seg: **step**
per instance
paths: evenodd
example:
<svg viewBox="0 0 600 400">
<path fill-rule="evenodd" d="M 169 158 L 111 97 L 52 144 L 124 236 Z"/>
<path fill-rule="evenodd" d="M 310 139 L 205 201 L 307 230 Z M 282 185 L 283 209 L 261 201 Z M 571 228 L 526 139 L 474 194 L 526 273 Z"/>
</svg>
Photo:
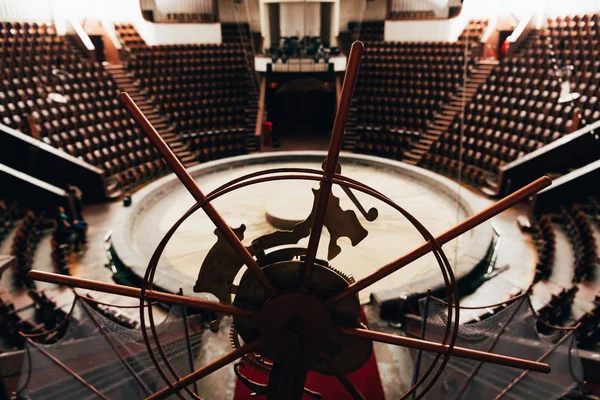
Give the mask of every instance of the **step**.
<svg viewBox="0 0 600 400">
<path fill-rule="evenodd" d="M 439 135 L 431 135 L 426 133 L 422 135 L 421 134 L 421 138 L 427 139 L 427 140 L 432 142 L 437 140 L 438 138 L 439 140 Z"/>
<path fill-rule="evenodd" d="M 412 152 L 406 152 L 404 155 L 405 158 L 419 161 L 421 157 L 421 154 L 416 154 Z"/>
<path fill-rule="evenodd" d="M 408 164 L 413 165 L 417 165 L 419 160 L 411 159 L 403 159 L 402 161 Z"/>
<path fill-rule="evenodd" d="M 417 143 L 414 147 L 412 151 L 415 153 L 419 153 L 419 150 L 423 150 L 423 152 L 428 151 L 431 146 L 431 143 L 425 144 L 421 143 Z"/>
</svg>

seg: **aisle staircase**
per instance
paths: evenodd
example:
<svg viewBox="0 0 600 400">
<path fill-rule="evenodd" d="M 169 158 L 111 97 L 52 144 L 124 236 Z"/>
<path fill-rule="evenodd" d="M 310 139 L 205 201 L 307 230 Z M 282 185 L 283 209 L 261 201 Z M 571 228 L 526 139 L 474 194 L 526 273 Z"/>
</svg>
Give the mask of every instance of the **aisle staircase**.
<svg viewBox="0 0 600 400">
<path fill-rule="evenodd" d="M 258 97 L 252 94 L 245 109 L 245 138 L 246 146 L 248 153 L 256 152 L 260 152 L 260 137 L 255 134 L 256 130 L 257 120 L 257 114 L 259 111 L 259 102 Z"/>
<path fill-rule="evenodd" d="M 352 99 L 350 107 L 346 125 L 345 130 L 345 134 L 343 140 L 342 150 L 353 152 L 360 138 L 360 136 L 356 129 L 357 117 L 357 101 L 356 97 Z"/>
<path fill-rule="evenodd" d="M 108 65 L 104 67 L 111 75 L 115 81 L 120 91 L 127 92 L 157 131 L 163 139 L 166 142 L 186 168 L 199 164 L 196 156 L 188 147 L 177 135 L 174 128 L 168 122 L 159 112 L 150 99 L 146 95 L 145 91 L 139 87 L 130 74 L 121 63 L 116 65 Z"/>
<path fill-rule="evenodd" d="M 479 86 L 486 82 L 487 78 L 498 63 L 497 61 L 483 60 L 478 63 L 475 69 L 467 80 L 467 84 L 463 87 L 457 90 L 448 102 L 443 106 L 425 132 L 420 136 L 420 140 L 414 145 L 410 151 L 405 153 L 404 162 L 414 165 L 419 163 L 424 154 L 428 152 L 432 144 L 445 132 L 462 110 L 463 100 L 467 105 L 476 94 Z"/>
</svg>

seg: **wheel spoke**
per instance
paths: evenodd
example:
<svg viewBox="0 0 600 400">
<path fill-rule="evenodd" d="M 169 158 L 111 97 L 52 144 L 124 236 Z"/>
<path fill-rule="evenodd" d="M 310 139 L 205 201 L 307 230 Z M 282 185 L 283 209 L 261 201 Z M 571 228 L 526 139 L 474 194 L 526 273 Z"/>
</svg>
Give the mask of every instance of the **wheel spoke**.
<svg viewBox="0 0 600 400">
<path fill-rule="evenodd" d="M 305 287 L 310 278 L 315 261 L 324 222 L 327 210 L 328 202 L 332 188 L 332 184 L 331 180 L 335 174 L 341 149 L 351 102 L 358 75 L 360 63 L 364 46 L 362 42 L 358 41 L 353 43 L 349 56 L 340 99 L 335 119 L 326 160 L 323 169 L 323 173 L 324 181 L 321 183 L 320 188 L 316 201 L 317 206 L 315 212 L 308 245 L 303 274 L 302 287 Z"/>
<path fill-rule="evenodd" d="M 465 220 L 461 223 L 448 230 L 440 235 L 436 239 L 440 246 L 454 239 L 516 204 L 551 184 L 550 178 L 544 176 L 499 201 L 487 208 Z M 434 249 L 432 241 L 428 241 L 401 257 L 387 264 L 370 275 L 352 284 L 339 294 L 327 301 L 328 307 L 351 295 L 355 294 L 423 256 Z"/>
<path fill-rule="evenodd" d="M 78 288 L 92 290 L 135 298 L 139 299 L 141 295 L 141 289 L 128 286 L 114 284 L 97 281 L 41 271 L 36 270 L 32 270 L 27 274 L 31 279 Z M 253 314 L 252 311 L 229 305 L 211 301 L 150 290 L 146 290 L 146 295 L 148 299 L 171 304 L 176 304 L 188 307 L 192 307 L 220 314 L 248 316 Z"/>
<path fill-rule="evenodd" d="M 232 362 L 257 348 L 260 344 L 260 340 L 256 340 L 245 344 L 213 362 L 189 374 L 173 383 L 172 386 L 169 386 L 161 390 L 146 398 L 146 400 L 156 400 L 163 399 L 189 385 L 207 376 Z"/>
<path fill-rule="evenodd" d="M 330 370 L 331 370 L 338 380 L 355 400 L 365 400 L 365 398 L 356 387 L 350 380 L 347 375 L 343 374 L 335 365 L 333 360 L 326 354 L 322 352 L 321 357 L 322 359 Z"/>
<path fill-rule="evenodd" d="M 188 191 L 201 206 L 208 217 L 222 234 L 246 265 L 257 277 L 259 281 L 271 296 L 277 295 L 275 290 L 258 264 L 222 217 L 210 202 L 206 202 L 206 197 L 199 187 L 180 161 L 127 93 L 121 93 L 118 97 L 119 100 L 151 142 Z"/>
<path fill-rule="evenodd" d="M 352 329 L 342 328 L 341 332 L 346 335 L 364 338 L 379 342 L 437 353 L 445 353 L 449 351 L 449 346 L 444 344 L 418 339 L 393 335 L 369 330 L 356 328 Z M 529 370 L 534 372 L 549 373 L 551 369 L 548 364 L 512 357 L 454 346 L 452 350 L 452 356 L 478 361 L 491 363 L 511 367 Z"/>
</svg>

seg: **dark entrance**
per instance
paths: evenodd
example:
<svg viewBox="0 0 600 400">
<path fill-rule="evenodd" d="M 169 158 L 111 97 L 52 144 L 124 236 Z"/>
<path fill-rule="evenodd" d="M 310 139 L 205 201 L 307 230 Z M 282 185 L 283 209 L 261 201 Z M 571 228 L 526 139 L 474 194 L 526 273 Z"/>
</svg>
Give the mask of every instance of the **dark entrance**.
<svg viewBox="0 0 600 400">
<path fill-rule="evenodd" d="M 316 78 L 296 78 L 281 84 L 270 85 L 270 91 L 268 113 L 269 119 L 273 124 L 273 136 L 283 141 L 287 138 L 307 139 L 318 137 L 329 137 L 334 120 L 336 103 L 335 86 L 329 82 L 324 82 Z"/>
</svg>

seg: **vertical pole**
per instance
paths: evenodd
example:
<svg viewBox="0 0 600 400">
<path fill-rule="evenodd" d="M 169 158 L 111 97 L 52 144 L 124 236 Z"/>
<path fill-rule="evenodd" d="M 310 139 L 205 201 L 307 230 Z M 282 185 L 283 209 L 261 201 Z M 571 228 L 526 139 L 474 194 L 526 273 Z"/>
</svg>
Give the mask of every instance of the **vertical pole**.
<svg viewBox="0 0 600 400">
<path fill-rule="evenodd" d="M 183 318 L 185 338 L 186 344 L 188 351 L 188 360 L 190 369 L 190 373 L 195 371 L 194 366 L 192 348 L 189 330 L 188 322 L 187 307 L 182 306 L 183 310 Z M 197 381 L 194 381 L 194 392 L 197 396 L 198 390 Z M 183 292 L 182 288 L 179 288 L 179 295 L 183 296 Z"/>
<path fill-rule="evenodd" d="M 499 340 L 501 335 L 504 333 L 507 327 L 514 318 L 521 306 L 519 303 L 511 313 L 506 321 L 502 326 L 500 331 L 486 350 L 487 352 L 491 352 Z M 457 393 L 454 395 L 453 400 L 459 399 L 475 376 L 479 371 L 483 364 L 482 362 L 479 362 L 474 368 L 469 376 L 465 381 Z M 522 297 L 520 301 L 524 301 Z"/>
<path fill-rule="evenodd" d="M 422 327 L 420 337 L 421 341 L 425 339 L 425 335 L 428 316 L 428 310 L 430 302 L 431 296 L 431 289 L 428 289 L 426 297 L 425 302 L 424 312 L 422 318 Z M 411 387 L 415 385 L 418 379 L 420 370 L 420 366 L 422 358 L 422 351 L 420 348 L 417 353 L 417 357 L 411 383 Z M 416 395 L 416 390 L 415 390 L 412 395 L 413 400 Z"/>
</svg>

